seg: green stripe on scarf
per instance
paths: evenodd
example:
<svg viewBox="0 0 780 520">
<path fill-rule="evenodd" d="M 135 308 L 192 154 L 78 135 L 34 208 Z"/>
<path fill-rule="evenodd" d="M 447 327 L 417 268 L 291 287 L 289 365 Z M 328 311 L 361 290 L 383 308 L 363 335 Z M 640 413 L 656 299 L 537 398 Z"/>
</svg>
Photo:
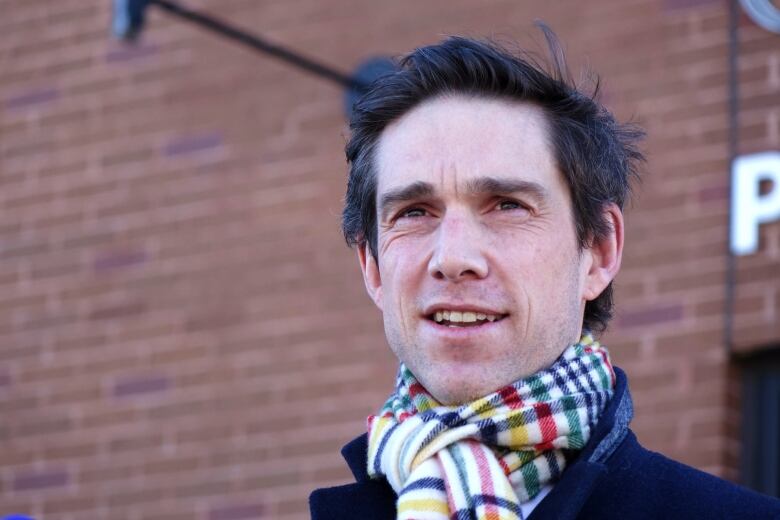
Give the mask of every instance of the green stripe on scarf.
<svg viewBox="0 0 780 520">
<path fill-rule="evenodd" d="M 577 403 L 571 396 L 563 396 L 560 400 L 566 418 L 569 424 L 570 433 L 569 434 L 569 441 L 572 449 L 581 449 L 585 444 L 579 417 Z"/>
<path fill-rule="evenodd" d="M 470 493 L 469 487 L 468 478 L 465 472 L 467 463 L 461 450 L 469 450 L 468 446 L 464 443 L 458 443 L 449 448 L 448 451 L 456 463 L 459 484 L 462 492 L 466 499 L 468 507 L 470 511 L 474 511 L 474 503 L 473 498 Z"/>
</svg>

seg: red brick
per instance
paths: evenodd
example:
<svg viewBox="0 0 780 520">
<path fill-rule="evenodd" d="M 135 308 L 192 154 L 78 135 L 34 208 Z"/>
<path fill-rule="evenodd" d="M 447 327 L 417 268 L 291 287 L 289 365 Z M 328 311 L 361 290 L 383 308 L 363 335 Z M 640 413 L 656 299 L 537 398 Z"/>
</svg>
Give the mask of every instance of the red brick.
<svg viewBox="0 0 780 520">
<path fill-rule="evenodd" d="M 678 304 L 667 304 L 641 309 L 635 309 L 621 312 L 618 316 L 618 323 L 622 328 L 645 326 L 671 322 L 677 321 L 682 319 L 684 315 L 683 307 Z"/>
</svg>

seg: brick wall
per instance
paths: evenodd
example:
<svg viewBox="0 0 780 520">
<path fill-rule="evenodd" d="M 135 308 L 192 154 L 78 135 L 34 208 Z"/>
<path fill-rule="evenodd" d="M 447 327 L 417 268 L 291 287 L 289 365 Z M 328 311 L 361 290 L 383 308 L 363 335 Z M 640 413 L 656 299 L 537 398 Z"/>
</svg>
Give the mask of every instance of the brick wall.
<svg viewBox="0 0 780 520">
<path fill-rule="evenodd" d="M 337 448 L 363 430 L 365 417 L 383 402 L 393 382 L 394 362 L 385 345 L 379 316 L 364 293 L 356 261 L 339 236 L 338 219 L 346 172 L 342 149 L 346 134 L 340 89 L 152 10 L 142 40 L 132 47 L 109 39 L 110 2 L 94 0 L 0 0 L 0 505 L 0 513 L 23 512 L 45 519 L 93 518 L 238 520 L 248 518 L 307 518 L 306 496 L 313 487 L 342 483 L 349 478 Z M 646 445 L 714 473 L 735 479 L 739 451 L 736 380 L 723 339 L 728 213 L 728 10 L 725 2 L 708 0 L 597 0 L 585 8 L 558 1 L 476 3 L 463 0 L 416 2 L 185 0 L 198 7 L 347 71 L 374 54 L 397 54 L 452 33 L 495 36 L 535 45 L 529 31 L 533 18 L 546 19 L 566 43 L 575 77 L 584 63 L 603 74 L 605 102 L 623 119 L 634 117 L 648 129 L 646 178 L 628 215 L 627 254 L 617 286 L 620 313 L 606 339 L 617 363 L 629 372 L 638 414 L 633 427 Z M 743 17 L 740 22 L 740 152 L 780 149 L 780 55 L 777 38 Z M 780 223 L 762 227 L 762 255 L 738 261 L 734 342 L 746 349 L 778 341 Z"/>
</svg>

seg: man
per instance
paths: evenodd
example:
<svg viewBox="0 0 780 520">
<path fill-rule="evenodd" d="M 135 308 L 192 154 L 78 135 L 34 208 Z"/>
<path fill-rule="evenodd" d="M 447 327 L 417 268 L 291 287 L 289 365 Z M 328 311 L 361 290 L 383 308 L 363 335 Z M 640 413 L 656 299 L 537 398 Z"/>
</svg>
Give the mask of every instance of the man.
<svg viewBox="0 0 780 520">
<path fill-rule="evenodd" d="M 382 313 L 388 343 L 401 362 L 396 389 L 377 416 L 369 418 L 368 432 L 345 447 L 343 453 L 358 482 L 313 492 L 310 502 L 313 518 L 496 519 L 523 518 L 780 518 L 780 503 L 643 449 L 627 426 L 633 412 L 625 374 L 611 365 L 608 353 L 591 335 L 604 329 L 612 313 L 611 282 L 620 268 L 624 228 L 622 210 L 641 155 L 635 146 L 642 133 L 634 127 L 618 124 L 605 108 L 566 82 L 562 60 L 557 60 L 551 73 L 494 45 L 463 38 L 450 38 L 439 44 L 418 49 L 403 60 L 399 70 L 379 80 L 353 111 L 347 157 L 351 165 L 343 221 L 345 236 L 357 249 L 367 291 Z M 561 56 L 553 38 L 548 34 L 553 56 Z"/>
</svg>

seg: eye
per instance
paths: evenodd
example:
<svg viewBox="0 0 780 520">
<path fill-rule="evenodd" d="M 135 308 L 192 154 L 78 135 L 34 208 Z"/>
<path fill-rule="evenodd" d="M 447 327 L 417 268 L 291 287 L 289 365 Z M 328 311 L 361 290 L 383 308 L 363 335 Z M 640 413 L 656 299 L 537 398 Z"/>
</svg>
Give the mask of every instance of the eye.
<svg viewBox="0 0 780 520">
<path fill-rule="evenodd" d="M 425 209 L 417 207 L 412 207 L 406 209 L 399 213 L 398 218 L 413 218 L 425 216 L 427 213 Z"/>
<path fill-rule="evenodd" d="M 507 211 L 505 210 L 522 209 L 527 209 L 516 201 L 512 200 L 501 200 L 496 204 L 495 209 L 502 210 Z"/>
</svg>

